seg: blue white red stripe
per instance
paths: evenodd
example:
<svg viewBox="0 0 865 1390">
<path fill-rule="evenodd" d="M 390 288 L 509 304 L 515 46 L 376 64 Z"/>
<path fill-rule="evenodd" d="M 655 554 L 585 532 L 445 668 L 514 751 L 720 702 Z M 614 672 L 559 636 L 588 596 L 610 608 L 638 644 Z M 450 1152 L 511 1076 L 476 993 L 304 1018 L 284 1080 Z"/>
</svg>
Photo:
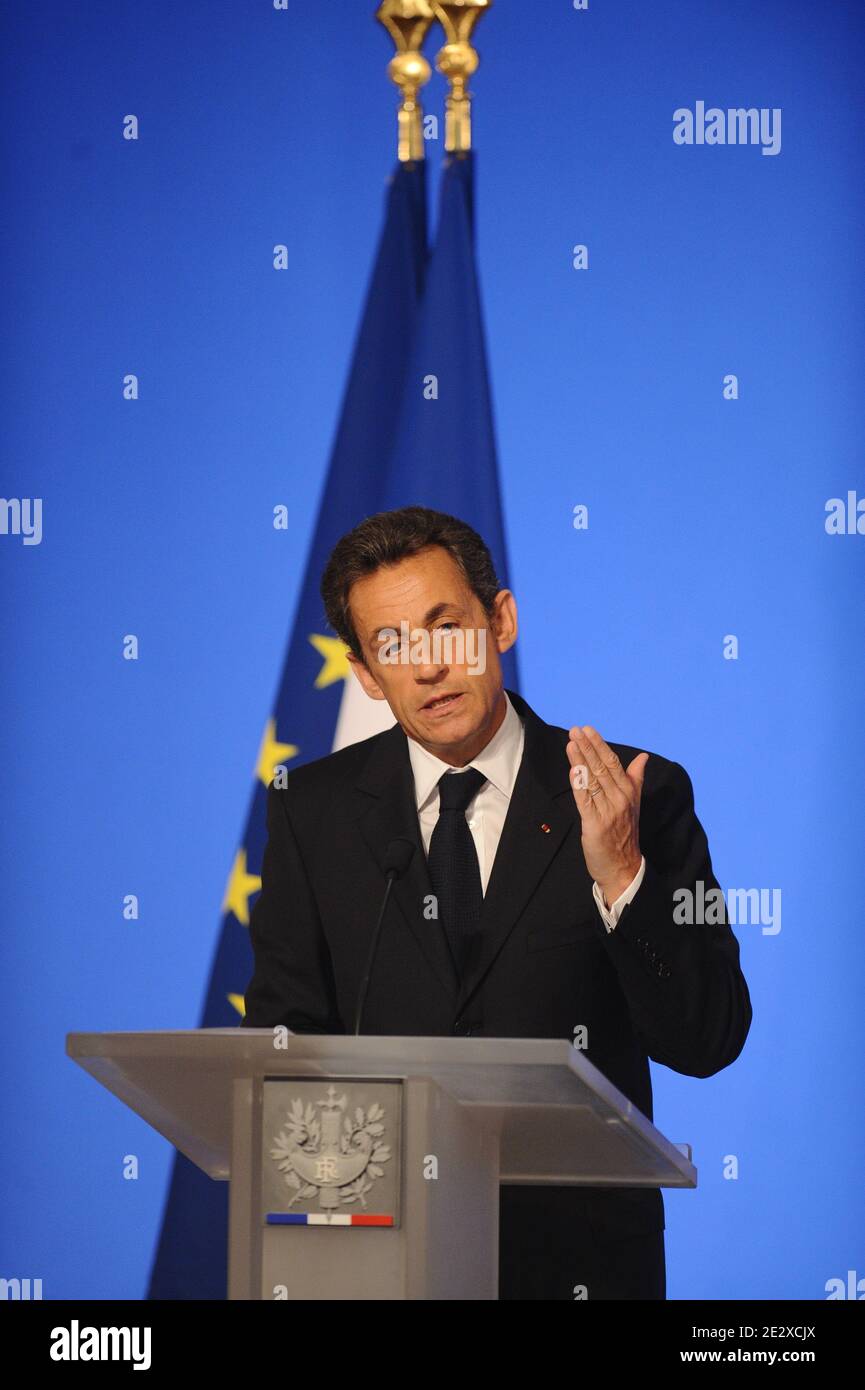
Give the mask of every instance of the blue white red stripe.
<svg viewBox="0 0 865 1390">
<path fill-rule="evenodd" d="M 394 1226 L 394 1217 L 389 1214 L 354 1213 L 271 1213 L 266 1214 L 266 1223 L 274 1225 L 344 1226 Z"/>
</svg>

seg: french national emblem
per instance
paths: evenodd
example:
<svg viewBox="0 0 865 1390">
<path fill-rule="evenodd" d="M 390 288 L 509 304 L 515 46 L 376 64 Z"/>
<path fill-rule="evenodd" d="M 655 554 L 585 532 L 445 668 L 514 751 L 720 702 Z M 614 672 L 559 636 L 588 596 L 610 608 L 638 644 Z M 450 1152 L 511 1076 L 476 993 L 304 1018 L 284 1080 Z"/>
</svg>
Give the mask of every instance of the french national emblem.
<svg viewBox="0 0 865 1390">
<path fill-rule="evenodd" d="M 393 1082 L 359 1083 L 353 1080 L 338 1089 L 332 1082 L 322 1095 L 320 1082 L 295 1079 L 272 1078 L 265 1081 L 263 1190 L 264 1220 L 271 1225 L 395 1226 L 396 1220 L 401 1085 Z"/>
</svg>

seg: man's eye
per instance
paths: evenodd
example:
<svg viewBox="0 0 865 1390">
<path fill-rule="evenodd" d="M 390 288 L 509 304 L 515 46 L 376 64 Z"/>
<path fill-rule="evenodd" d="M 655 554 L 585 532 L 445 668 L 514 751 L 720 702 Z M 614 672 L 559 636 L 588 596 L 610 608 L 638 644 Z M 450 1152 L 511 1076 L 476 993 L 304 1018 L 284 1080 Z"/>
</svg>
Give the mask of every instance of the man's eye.
<svg viewBox="0 0 865 1390">
<path fill-rule="evenodd" d="M 449 620 L 439 625 L 439 629 L 446 627 L 457 627 L 460 625 L 454 620 Z"/>
</svg>

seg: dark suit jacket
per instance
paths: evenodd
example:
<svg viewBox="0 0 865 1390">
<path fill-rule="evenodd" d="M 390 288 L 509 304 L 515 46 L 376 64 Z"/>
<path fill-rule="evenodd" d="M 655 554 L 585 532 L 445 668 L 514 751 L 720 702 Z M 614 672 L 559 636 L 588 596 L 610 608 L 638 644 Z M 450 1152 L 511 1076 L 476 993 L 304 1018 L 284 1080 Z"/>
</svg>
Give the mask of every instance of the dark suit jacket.
<svg viewBox="0 0 865 1390">
<path fill-rule="evenodd" d="M 729 926 L 675 925 L 672 893 L 702 880 L 706 891 L 716 887 L 704 830 L 695 816 L 690 778 L 681 766 L 653 753 L 646 766 L 640 817 L 640 843 L 647 864 L 643 883 L 609 935 L 595 904 L 581 848 L 580 820 L 569 782 L 568 731 L 544 723 L 518 695 L 507 692 L 525 725 L 525 749 L 483 904 L 479 953 L 460 988 L 442 925 L 423 916 L 424 898 L 433 892 L 422 847 L 407 739 L 399 726 L 288 773 L 285 789 L 268 791 L 268 841 L 264 855 L 261 890 L 249 922 L 256 967 L 246 995 L 245 1027 L 285 1025 L 297 1032 L 352 1033 L 358 993 L 385 881 L 381 864 L 389 841 L 408 837 L 418 848 L 405 875 L 394 885 L 364 1012 L 363 1033 L 386 1035 L 572 1038 L 577 1025 L 588 1028 L 587 1056 L 649 1119 L 653 1118 L 649 1058 L 688 1076 L 708 1077 L 736 1060 L 752 1021 L 748 989 L 739 964 L 739 946 Z M 530 1226 L 572 1251 L 606 1235 L 623 1238 L 664 1229 L 661 1189 L 532 1188 Z M 640 749 L 611 743 L 625 767 Z"/>
</svg>

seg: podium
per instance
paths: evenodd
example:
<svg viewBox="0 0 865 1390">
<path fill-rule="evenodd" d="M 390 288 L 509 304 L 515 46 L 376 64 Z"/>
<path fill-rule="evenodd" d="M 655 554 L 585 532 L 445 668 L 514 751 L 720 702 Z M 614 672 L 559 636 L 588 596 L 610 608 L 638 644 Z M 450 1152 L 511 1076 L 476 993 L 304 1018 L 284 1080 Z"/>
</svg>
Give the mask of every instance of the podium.
<svg viewBox="0 0 865 1390">
<path fill-rule="evenodd" d="M 286 1030 L 231 1029 L 67 1034 L 67 1054 L 215 1180 L 229 1181 L 229 1298 L 245 1300 L 497 1299 L 499 1184 L 696 1187 L 689 1146 L 675 1146 L 567 1040 L 288 1034 Z"/>
</svg>

